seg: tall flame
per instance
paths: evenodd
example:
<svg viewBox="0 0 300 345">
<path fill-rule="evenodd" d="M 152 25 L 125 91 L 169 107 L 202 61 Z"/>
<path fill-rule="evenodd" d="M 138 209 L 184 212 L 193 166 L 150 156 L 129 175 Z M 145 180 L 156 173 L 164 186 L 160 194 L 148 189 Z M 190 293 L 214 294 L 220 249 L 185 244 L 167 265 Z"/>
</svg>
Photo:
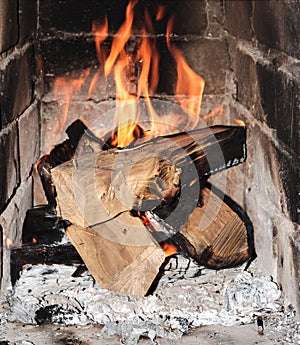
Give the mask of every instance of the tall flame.
<svg viewBox="0 0 300 345">
<path fill-rule="evenodd" d="M 173 45 L 170 40 L 172 30 L 174 22 L 174 15 L 169 20 L 167 27 L 167 45 L 170 52 L 176 61 L 178 78 L 175 90 L 176 97 L 182 108 L 194 115 L 189 117 L 189 121 L 188 125 L 187 125 L 189 129 L 193 128 L 197 125 L 200 113 L 200 110 L 205 83 L 202 77 L 198 75 L 190 68 L 181 52 L 180 52 L 178 48 Z"/>
<path fill-rule="evenodd" d="M 136 4 L 137 4 L 139 0 L 131 0 L 128 5 L 126 9 L 126 17 L 125 21 L 121 26 L 117 33 L 113 41 L 110 54 L 105 63 L 104 70 L 105 76 L 109 75 L 119 55 L 132 34 L 132 26 L 134 18 L 134 8 Z"/>
<path fill-rule="evenodd" d="M 122 148 L 129 145 L 135 137 L 135 129 L 140 117 L 139 100 L 143 98 L 147 109 L 147 113 L 151 124 L 150 129 L 146 134 L 150 137 L 159 134 L 168 134 L 169 129 L 178 125 L 182 127 L 184 122 L 185 129 L 191 129 L 195 128 L 199 120 L 203 92 L 205 84 L 203 79 L 193 71 L 178 48 L 171 42 L 171 38 L 174 22 L 174 15 L 168 20 L 166 38 L 168 50 L 175 60 L 177 69 L 177 82 L 175 88 L 175 97 L 187 116 L 183 119 L 175 114 L 164 114 L 164 128 L 162 124 L 162 117 L 158 115 L 150 98 L 155 94 L 159 81 L 159 64 L 160 58 L 156 43 L 154 26 L 149 11 L 145 7 L 143 27 L 139 29 L 134 28 L 134 18 L 135 8 L 140 0 L 130 0 L 127 6 L 125 20 L 114 36 L 109 53 L 104 43 L 108 36 L 108 17 L 104 19 L 103 24 L 96 21 L 92 23 L 92 32 L 95 42 L 95 48 L 99 65 L 97 70 L 92 76 L 91 68 L 86 68 L 78 78 L 70 78 L 57 77 L 54 83 L 54 93 L 65 93 L 65 99 L 63 113 L 60 121 L 56 126 L 63 127 L 67 120 L 70 102 L 74 92 L 81 90 L 83 84 L 89 75 L 91 81 L 88 90 L 89 99 L 96 89 L 97 82 L 105 80 L 99 76 L 109 77 L 112 73 L 115 81 L 116 95 L 116 105 L 115 120 L 117 124 L 117 135 L 112 134 L 112 144 Z M 157 21 L 162 20 L 166 13 L 166 6 L 158 5 L 155 17 Z M 221 111 L 209 113 L 208 118 Z M 130 37 L 134 37 L 134 45 L 132 50 L 132 41 Z"/>
</svg>

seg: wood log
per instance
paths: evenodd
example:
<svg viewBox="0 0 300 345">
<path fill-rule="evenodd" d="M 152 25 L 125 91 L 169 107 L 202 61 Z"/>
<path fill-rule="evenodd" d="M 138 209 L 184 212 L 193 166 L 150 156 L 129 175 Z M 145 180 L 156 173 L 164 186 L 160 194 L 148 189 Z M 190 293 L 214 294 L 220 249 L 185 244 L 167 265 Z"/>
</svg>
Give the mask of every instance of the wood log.
<svg viewBox="0 0 300 345">
<path fill-rule="evenodd" d="M 60 165 L 51 170 L 58 197 L 58 210 L 61 216 L 74 224 L 84 227 L 107 221 L 122 212 L 133 209 L 142 210 L 150 210 L 164 203 L 172 203 L 178 192 L 184 188 L 189 188 L 188 193 L 193 193 L 201 188 L 197 185 L 200 178 L 238 164 L 246 160 L 245 127 L 216 126 L 175 135 L 155 138 L 146 142 L 142 139 L 136 140 L 129 148 L 121 150 L 115 149 L 79 156 L 68 162 Z"/>
<path fill-rule="evenodd" d="M 157 275 L 160 267 L 165 259 L 165 253 L 154 240 L 140 219 L 132 216 L 126 212 L 107 223 L 86 228 L 82 228 L 77 225 L 72 225 L 68 227 L 66 233 L 85 263 L 91 274 L 101 287 L 123 293 L 139 296 L 144 296 L 147 292 L 153 281 Z"/>
<path fill-rule="evenodd" d="M 179 227 L 174 228 L 173 224 L 182 224 L 173 220 L 169 221 L 167 216 L 166 222 L 152 212 L 145 212 L 155 230 L 165 235 L 160 238 L 170 238 L 182 250 L 187 253 L 200 264 L 209 268 L 218 269 L 237 266 L 249 260 L 247 267 L 256 256 L 253 238 L 253 227 L 247 215 L 227 196 L 220 195 L 219 191 L 205 187 L 202 191 L 202 198 L 203 206 L 196 207 L 186 223 Z"/>
</svg>

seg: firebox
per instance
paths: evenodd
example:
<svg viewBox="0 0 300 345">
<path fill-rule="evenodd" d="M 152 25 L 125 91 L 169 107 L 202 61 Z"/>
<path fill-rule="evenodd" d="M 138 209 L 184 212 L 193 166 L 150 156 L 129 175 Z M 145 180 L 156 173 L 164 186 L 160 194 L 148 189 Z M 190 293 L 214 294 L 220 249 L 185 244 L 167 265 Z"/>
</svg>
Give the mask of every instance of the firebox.
<svg viewBox="0 0 300 345">
<path fill-rule="evenodd" d="M 298 215 L 299 181 L 299 121 L 300 115 L 299 74 L 300 7 L 298 1 L 285 1 L 145 0 L 77 0 L 45 1 L 3 0 L 0 6 L 0 111 L 0 146 L 1 150 L 0 215 L 1 250 L 0 263 L 1 296 L 4 300 L 11 283 L 10 249 L 22 244 L 22 231 L 26 212 L 35 206 L 48 203 L 38 175 L 37 162 L 59 144 L 68 139 L 68 128 L 78 120 L 82 121 L 95 140 L 119 149 L 126 157 L 126 149 L 133 139 L 127 137 L 128 133 L 139 132 L 134 141 L 148 135 L 151 141 L 160 136 L 168 136 L 209 126 L 241 126 L 247 128 L 247 161 L 210 177 L 209 181 L 244 210 L 253 224 L 257 269 L 259 273 L 272 276 L 282 290 L 285 305 L 291 305 L 300 316 L 300 283 Z M 186 117 L 182 110 L 197 117 Z M 65 186 L 58 189 L 58 197 L 64 190 Z M 134 102 L 138 97 L 140 108 Z M 175 182 L 171 188 L 178 188 Z M 112 133 L 108 141 L 107 133 Z"/>
</svg>

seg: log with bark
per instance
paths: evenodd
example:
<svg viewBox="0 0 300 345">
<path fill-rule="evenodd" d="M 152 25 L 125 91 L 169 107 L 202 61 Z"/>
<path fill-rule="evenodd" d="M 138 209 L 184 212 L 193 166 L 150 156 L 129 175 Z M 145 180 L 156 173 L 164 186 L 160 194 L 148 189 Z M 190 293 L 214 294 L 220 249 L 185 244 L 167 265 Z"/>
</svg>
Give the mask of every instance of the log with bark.
<svg viewBox="0 0 300 345">
<path fill-rule="evenodd" d="M 205 214 L 209 214 L 210 210 L 198 206 L 200 201 L 206 205 L 211 196 L 206 190 L 201 201 L 200 196 L 203 181 L 212 174 L 245 161 L 246 157 L 246 131 L 245 127 L 215 126 L 213 127 L 151 139 L 139 138 L 123 150 L 117 148 L 86 154 L 80 154 L 70 161 L 58 166 L 50 171 L 57 191 L 58 211 L 61 217 L 74 224 L 67 230 L 67 234 L 97 282 L 103 287 L 130 294 L 145 295 L 166 256 L 154 236 L 149 235 L 149 226 L 139 218 L 134 216 L 146 212 L 162 214 L 171 209 L 172 221 L 165 224 L 164 233 L 166 237 L 171 237 L 185 251 L 200 263 L 215 268 L 226 267 L 239 264 L 253 257 L 254 248 L 249 240 L 250 227 L 246 227 L 243 220 L 227 205 L 221 203 L 221 210 L 204 230 L 194 224 Z M 180 217 L 173 217 L 174 209 L 179 209 Z"/>
</svg>

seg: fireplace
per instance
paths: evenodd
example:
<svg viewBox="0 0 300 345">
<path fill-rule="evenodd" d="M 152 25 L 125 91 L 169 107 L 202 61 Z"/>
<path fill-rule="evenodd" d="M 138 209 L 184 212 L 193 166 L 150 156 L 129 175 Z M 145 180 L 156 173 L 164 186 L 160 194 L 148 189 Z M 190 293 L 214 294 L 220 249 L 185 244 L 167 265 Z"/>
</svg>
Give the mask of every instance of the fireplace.
<svg viewBox="0 0 300 345">
<path fill-rule="evenodd" d="M 206 81 L 201 108 L 202 115 L 215 114 L 207 117 L 208 124 L 235 124 L 235 119 L 243 120 L 248 129 L 248 157 L 246 163 L 228 171 L 226 178 L 226 193 L 246 210 L 253 223 L 255 231 L 255 245 L 258 256 L 256 262 L 260 273 L 271 275 L 281 285 L 286 305 L 292 305 L 300 313 L 299 289 L 300 283 L 298 219 L 298 173 L 299 74 L 299 4 L 295 1 L 274 2 L 270 1 L 154 1 L 140 0 L 135 10 L 141 18 L 146 7 L 153 20 L 157 45 L 160 54 L 159 71 L 160 76 L 154 98 L 174 103 L 174 87 L 177 78 L 176 67 L 166 43 L 167 20 L 175 12 L 175 20 L 170 41 L 183 53 L 189 66 Z M 115 101 L 115 85 L 112 79 L 88 95 L 89 84 L 83 82 L 79 89 L 74 83 L 74 94 L 67 99 L 65 79 L 79 82 L 88 68 L 91 78 L 96 75 L 99 66 L 92 29 L 92 22 L 103 23 L 108 15 L 108 36 L 105 42 L 108 50 L 115 34 L 124 21 L 128 1 L 81 1 L 65 0 L 58 3 L 42 1 L 4 1 L 0 20 L 1 78 L 1 130 L 0 134 L 2 179 L 0 183 L 0 227 L 2 248 L 8 247 L 8 240 L 16 244 L 21 242 L 23 223 L 26 211 L 34 205 L 45 203 L 44 195 L 35 176 L 33 166 L 40 157 L 50 152 L 53 146 L 66 139 L 65 129 L 82 115 L 92 123 L 102 121 L 102 131 L 110 129 L 110 110 Z M 1 292 L 3 297 L 10 282 L 10 250 L 2 250 L 0 261 Z M 210 178 L 216 186 L 224 186 L 222 173 Z M 65 105 L 70 101 L 68 111 Z"/>
</svg>

